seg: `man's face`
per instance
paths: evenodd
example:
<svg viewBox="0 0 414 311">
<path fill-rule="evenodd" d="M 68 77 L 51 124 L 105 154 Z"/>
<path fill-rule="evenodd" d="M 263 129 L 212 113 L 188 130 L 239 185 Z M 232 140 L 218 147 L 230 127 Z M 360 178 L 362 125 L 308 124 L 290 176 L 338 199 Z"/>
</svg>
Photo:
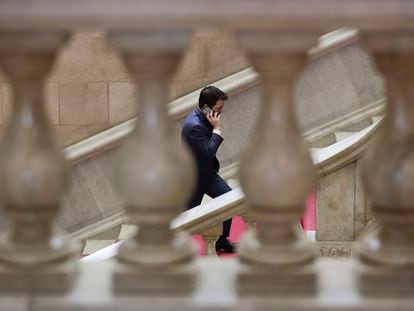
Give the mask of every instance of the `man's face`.
<svg viewBox="0 0 414 311">
<path fill-rule="evenodd" d="M 224 100 L 220 99 L 220 101 L 219 99 L 213 107 L 212 110 L 215 112 L 217 112 L 221 114 L 224 108 Z"/>
</svg>

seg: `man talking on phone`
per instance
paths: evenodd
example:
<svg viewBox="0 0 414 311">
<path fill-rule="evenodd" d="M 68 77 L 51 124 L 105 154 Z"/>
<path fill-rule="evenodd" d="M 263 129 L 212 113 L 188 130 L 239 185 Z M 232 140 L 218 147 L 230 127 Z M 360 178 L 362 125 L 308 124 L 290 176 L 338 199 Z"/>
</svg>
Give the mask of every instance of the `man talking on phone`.
<svg viewBox="0 0 414 311">
<path fill-rule="evenodd" d="M 196 188 L 187 206 L 188 210 L 200 204 L 204 194 L 214 198 L 232 190 L 228 185 L 218 174 L 220 165 L 216 155 L 218 149 L 223 140 L 220 128 L 220 117 L 224 107 L 225 101 L 228 97 L 223 91 L 213 86 L 207 86 L 201 90 L 200 94 L 198 107 L 189 114 L 184 122 L 181 134 L 183 139 L 189 146 L 194 156 L 197 166 L 197 183 Z M 234 245 L 227 239 L 230 233 L 231 219 L 224 221 L 222 234 L 216 242 L 216 251 L 221 252 L 234 253 Z"/>
</svg>

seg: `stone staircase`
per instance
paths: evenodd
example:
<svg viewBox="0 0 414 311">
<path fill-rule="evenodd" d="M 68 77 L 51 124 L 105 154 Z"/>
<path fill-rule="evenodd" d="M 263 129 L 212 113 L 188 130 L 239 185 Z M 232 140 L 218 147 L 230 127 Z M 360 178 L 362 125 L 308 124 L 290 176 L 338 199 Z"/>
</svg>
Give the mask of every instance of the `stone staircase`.
<svg viewBox="0 0 414 311">
<path fill-rule="evenodd" d="M 325 158 L 327 153 L 333 155 L 332 151 L 336 149 L 335 147 L 340 145 L 344 140 L 351 139 L 358 136 L 363 132 L 376 125 L 381 119 L 383 115 L 382 107 L 375 107 L 375 108 L 365 112 L 357 118 L 351 118 L 349 123 L 325 132 L 324 134 L 312 140 L 308 140 L 309 149 L 315 164 L 318 162 L 318 156 L 324 154 Z M 118 241 L 132 237 L 137 229 L 135 225 L 129 224 L 127 221 L 97 234 L 83 241 L 84 247 L 83 246 L 82 256 L 86 256 L 113 244 Z M 239 187 L 239 182 L 237 176 L 237 169 L 238 163 L 223 168 L 222 176 L 233 189 Z M 205 196 L 201 204 L 202 205 L 206 204 L 212 200 L 209 196 Z M 314 241 L 315 232 L 309 232 L 308 237 Z"/>
</svg>

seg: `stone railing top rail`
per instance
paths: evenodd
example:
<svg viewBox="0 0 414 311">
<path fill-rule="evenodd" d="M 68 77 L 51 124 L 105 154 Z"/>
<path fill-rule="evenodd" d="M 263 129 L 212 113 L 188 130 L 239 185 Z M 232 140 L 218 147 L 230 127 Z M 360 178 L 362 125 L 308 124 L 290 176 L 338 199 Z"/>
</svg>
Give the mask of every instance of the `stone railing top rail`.
<svg viewBox="0 0 414 311">
<path fill-rule="evenodd" d="M 365 151 L 371 139 L 377 131 L 381 123 L 382 118 L 366 128 L 342 140 L 315 152 L 311 154 L 313 162 L 317 169 L 317 175 L 325 175 L 349 163 L 359 157 L 363 151 Z"/>
<path fill-rule="evenodd" d="M 70 146 L 65 148 L 64 152 L 71 163 L 75 164 L 88 159 L 119 145 L 122 141 L 133 129 L 136 117 L 113 127 Z M 319 38 L 317 46 L 309 51 L 309 56 L 311 60 L 321 57 L 354 42 L 358 41 L 358 30 L 350 28 L 343 28 L 331 32 Z M 259 82 L 259 76 L 251 67 L 243 70 L 218 81 L 213 84 L 223 90 L 231 96 L 244 91 L 258 84 Z M 182 118 L 192 109 L 197 105 L 199 95 L 201 88 L 168 103 L 168 109 L 174 120 Z"/>
<path fill-rule="evenodd" d="M 410 0 L 292 0 L 288 1 L 282 0 L 269 1 L 265 0 L 241 0 L 235 1 L 231 0 L 75 0 L 1 0 L 0 5 L 0 29 L 77 29 L 83 27 L 106 29 L 120 29 L 147 28 L 157 29 L 213 27 L 228 28 L 297 30 L 318 31 L 322 29 L 329 30 L 346 26 L 357 27 L 363 29 L 388 30 L 393 29 L 414 29 L 414 2 Z"/>
<path fill-rule="evenodd" d="M 211 225 L 217 223 L 217 218 L 218 216 L 221 220 L 232 217 L 239 214 L 243 210 L 242 206 L 244 202 L 244 194 L 239 186 L 238 187 L 229 192 L 222 195 L 204 204 L 181 213 L 171 224 L 171 228 L 174 230 L 184 230 L 189 233 L 195 233 L 207 228 Z M 212 220 L 210 224 L 208 220 Z"/>
<path fill-rule="evenodd" d="M 226 219 L 245 213 L 244 199 L 244 195 L 240 187 L 238 187 L 227 193 L 212 200 L 205 204 L 195 207 L 180 214 L 171 224 L 172 230 L 184 230 L 190 233 L 199 232 Z M 374 134 L 380 125 L 381 120 L 378 120 L 363 130 L 332 145 L 317 151 L 312 154 L 312 158 L 315 166 L 319 168 L 318 174 L 327 173 L 323 166 L 327 165 L 332 166 L 331 160 L 346 157 L 346 161 L 339 161 L 342 166 L 351 161 L 365 149 L 364 146 Z M 100 261 L 115 257 L 117 249 L 121 241 L 96 252 L 84 258 L 87 261 Z"/>
</svg>

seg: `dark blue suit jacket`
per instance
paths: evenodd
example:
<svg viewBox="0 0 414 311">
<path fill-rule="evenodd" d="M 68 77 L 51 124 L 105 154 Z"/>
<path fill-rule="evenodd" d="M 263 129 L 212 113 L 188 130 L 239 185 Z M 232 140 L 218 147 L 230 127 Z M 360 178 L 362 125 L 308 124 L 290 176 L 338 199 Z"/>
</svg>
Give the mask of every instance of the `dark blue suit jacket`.
<svg viewBox="0 0 414 311">
<path fill-rule="evenodd" d="M 216 156 L 216 153 L 223 140 L 221 136 L 212 132 L 213 128 L 207 119 L 198 107 L 189 114 L 184 122 L 181 133 L 183 140 L 187 143 L 191 150 L 196 161 L 198 173 L 198 186 L 208 181 L 213 176 L 215 172 L 218 172 L 220 164 Z"/>
<path fill-rule="evenodd" d="M 219 169 L 220 164 L 216 157 L 216 153 L 223 139 L 219 134 L 212 133 L 213 128 L 207 119 L 203 114 L 200 109 L 197 108 L 190 113 L 184 122 L 182 130 L 182 138 L 189 146 L 194 156 L 197 166 L 197 184 L 192 196 L 187 205 L 187 208 L 193 208 L 201 203 L 203 195 L 207 194 L 213 198 L 232 190 L 225 181 L 217 174 Z M 226 238 L 230 235 L 231 222 L 231 218 L 223 223 L 223 228 L 222 237 Z"/>
</svg>

